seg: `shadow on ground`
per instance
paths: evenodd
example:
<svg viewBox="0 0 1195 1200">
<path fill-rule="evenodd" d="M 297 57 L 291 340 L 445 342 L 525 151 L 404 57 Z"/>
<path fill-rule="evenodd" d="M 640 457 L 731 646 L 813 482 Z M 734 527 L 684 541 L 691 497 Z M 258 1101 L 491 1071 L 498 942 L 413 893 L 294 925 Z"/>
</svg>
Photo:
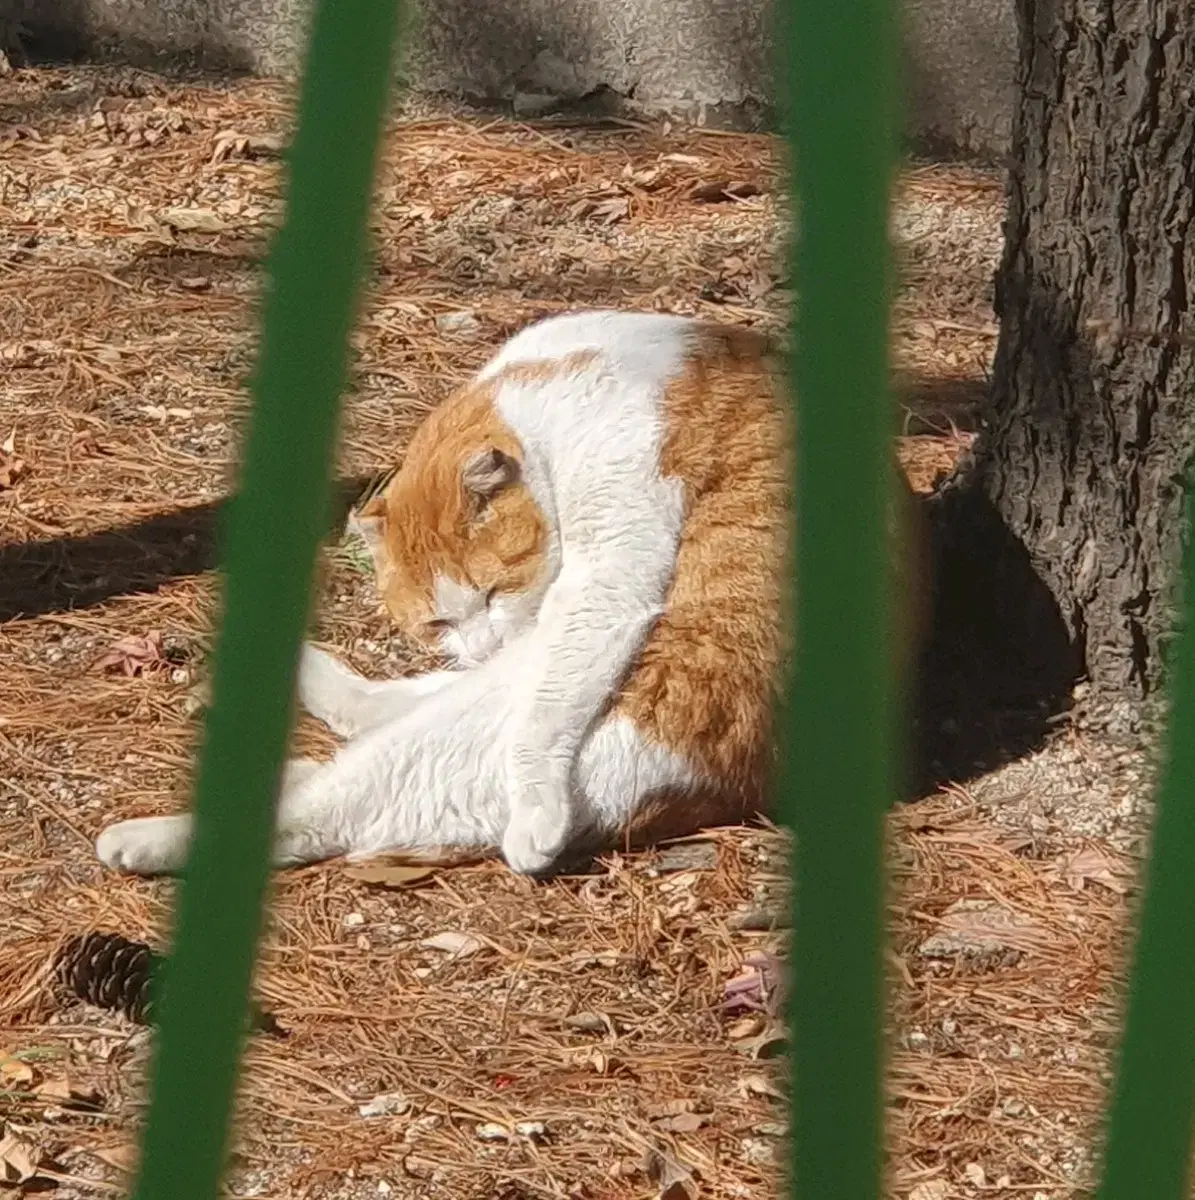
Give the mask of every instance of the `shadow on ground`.
<svg viewBox="0 0 1195 1200">
<path fill-rule="evenodd" d="M 933 609 L 931 628 L 918 668 L 907 767 L 908 795 L 917 798 L 947 783 L 963 783 L 1040 748 L 1069 706 L 1072 691 L 1082 665 L 1053 596 L 1034 569 L 1023 545 L 1014 537 L 979 488 L 963 485 L 920 500 L 926 506 L 932 543 Z"/>
<path fill-rule="evenodd" d="M 970 377 L 948 378 L 929 378 L 919 376 L 898 378 L 893 388 L 902 417 L 900 432 L 911 435 L 926 434 L 946 435 L 955 430 L 969 433 L 978 430 L 978 414 L 988 393 L 988 383 L 985 379 Z"/>
<path fill-rule="evenodd" d="M 919 797 L 948 782 L 962 783 L 1039 748 L 1067 705 L 1077 671 L 1076 656 L 1053 598 L 1035 573 L 1022 546 L 1013 539 L 977 488 L 959 488 L 919 501 L 927 506 L 933 544 L 934 602 L 932 628 L 920 660 L 910 728 L 906 796 Z M 103 532 L 0 547 L 0 621 L 84 608 L 120 595 L 151 592 L 171 580 L 213 569 L 217 565 L 219 533 L 230 501 L 191 506 Z M 339 530 L 352 503 L 372 482 L 370 476 L 337 481 L 331 526 Z"/>
<path fill-rule="evenodd" d="M 91 534 L 0 546 L 0 621 L 31 617 L 92 606 L 117 596 L 155 591 L 170 580 L 211 570 L 217 565 L 219 538 L 231 501 L 225 500 L 195 505 L 161 514 L 136 523 Z M 352 504 L 373 481 L 373 477 L 365 476 L 336 481 L 330 527 L 340 529 Z"/>
</svg>

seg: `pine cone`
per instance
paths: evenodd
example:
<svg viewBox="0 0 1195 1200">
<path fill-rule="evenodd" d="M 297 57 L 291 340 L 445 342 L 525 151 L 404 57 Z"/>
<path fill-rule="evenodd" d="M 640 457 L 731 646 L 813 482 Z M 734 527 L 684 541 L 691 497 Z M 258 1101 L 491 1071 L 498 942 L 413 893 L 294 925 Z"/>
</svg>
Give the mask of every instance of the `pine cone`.
<svg viewBox="0 0 1195 1200">
<path fill-rule="evenodd" d="M 148 1024 L 152 1019 L 151 982 L 162 960 L 147 944 L 131 941 L 118 934 L 96 931 L 73 938 L 64 945 L 55 963 L 55 975 L 61 987 L 69 993 L 94 1006 L 121 1013 L 136 1024 Z"/>
<path fill-rule="evenodd" d="M 128 939 L 118 934 L 95 931 L 70 939 L 60 950 L 55 963 L 55 978 L 65 992 L 94 1006 L 121 1013 L 136 1024 L 153 1023 L 153 988 L 165 959 L 146 944 Z M 286 1033 L 273 1016 L 254 1003 L 252 1007 L 251 1028 L 282 1037 Z"/>
</svg>

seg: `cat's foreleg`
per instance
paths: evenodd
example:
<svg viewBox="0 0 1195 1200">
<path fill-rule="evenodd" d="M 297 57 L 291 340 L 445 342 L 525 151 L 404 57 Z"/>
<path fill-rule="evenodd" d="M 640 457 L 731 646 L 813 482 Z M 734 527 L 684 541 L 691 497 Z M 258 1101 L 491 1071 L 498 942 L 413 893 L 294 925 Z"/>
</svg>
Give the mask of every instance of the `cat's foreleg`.
<svg viewBox="0 0 1195 1200">
<path fill-rule="evenodd" d="M 434 852 L 452 848 L 495 849 L 507 824 L 507 799 L 503 771 L 509 709 L 509 665 L 498 659 L 475 671 L 452 673 L 450 682 L 403 715 L 364 732 L 318 769 L 291 768 L 279 802 L 273 860 L 280 867 L 343 855 L 364 856 L 388 850 Z M 190 815 L 125 820 L 106 829 L 97 840 L 97 855 L 109 867 L 142 874 L 174 873 L 184 865 L 191 833 Z"/>
<path fill-rule="evenodd" d="M 184 864 L 190 838 L 191 817 L 188 813 L 165 817 L 139 818 L 116 823 L 102 832 L 96 843 L 97 856 L 107 866 L 139 874 L 172 874 L 180 870 Z M 283 795 L 297 791 L 326 768 L 327 764 L 310 758 L 295 758 L 287 761 L 283 769 L 281 786 Z"/>
<path fill-rule="evenodd" d="M 400 716 L 460 676 L 456 671 L 437 671 L 393 680 L 379 681 L 367 679 L 327 652 L 307 642 L 302 649 L 297 675 L 297 695 L 302 707 L 342 737 L 349 738 Z"/>
<path fill-rule="evenodd" d="M 580 748 L 636 657 L 662 611 L 665 580 L 658 586 L 658 595 L 610 594 L 600 577 L 559 578 L 546 599 L 528 648 L 530 660 L 512 697 L 511 735 L 507 766 L 510 817 L 502 839 L 503 856 L 516 871 L 538 874 L 551 866 L 574 834 L 573 775 Z"/>
</svg>

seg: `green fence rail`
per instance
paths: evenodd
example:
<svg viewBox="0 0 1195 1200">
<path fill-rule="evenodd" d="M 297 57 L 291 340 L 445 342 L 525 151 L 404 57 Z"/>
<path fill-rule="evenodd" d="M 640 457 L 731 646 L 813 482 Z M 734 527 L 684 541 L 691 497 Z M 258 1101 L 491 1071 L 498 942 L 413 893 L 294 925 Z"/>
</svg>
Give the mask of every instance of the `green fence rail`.
<svg viewBox="0 0 1195 1200">
<path fill-rule="evenodd" d="M 781 815 L 796 830 L 789 1016 L 792 1032 L 793 1181 L 802 1197 L 873 1200 L 879 1195 L 882 1156 L 881 1035 L 883 815 L 892 800 L 892 689 L 886 540 L 893 410 L 888 398 L 888 202 L 894 154 L 894 58 L 898 41 L 891 0 L 856 0 L 848 6 L 797 0 L 779 6 L 790 145 L 799 234 L 794 245 L 792 274 L 799 301 L 791 374 L 799 400 L 797 430 L 796 654 L 790 706 L 777 723 L 784 750 L 779 801 Z"/>
<path fill-rule="evenodd" d="M 1108 1133 L 1100 1200 L 1185 1200 L 1189 1193 L 1192 1124 L 1195 1117 L 1195 866 L 1191 860 L 1195 849 L 1195 637 L 1189 625 L 1179 638 L 1172 667 L 1168 757 L 1160 784 L 1124 1035 Z M 1184 566 L 1183 613 L 1195 613 L 1195 565 L 1189 545 Z M 1195 529 L 1195 496 L 1188 495 L 1188 529 Z"/>
<path fill-rule="evenodd" d="M 796 676 L 790 705 L 777 724 L 785 749 L 780 811 L 796 830 L 793 968 L 793 1184 L 805 1200 L 876 1200 L 882 1176 L 882 1059 L 883 813 L 892 796 L 894 733 L 885 538 L 891 405 L 888 400 L 888 204 L 894 140 L 894 59 L 898 43 L 892 0 L 858 0 L 850 7 L 791 0 L 777 5 L 800 231 L 793 258 L 801 318 L 791 371 L 799 394 Z M 272 256 L 262 351 L 240 489 L 226 536 L 224 612 L 195 804 L 195 832 L 180 892 L 174 949 L 165 981 L 151 1102 L 136 1193 L 139 1200 L 212 1200 L 222 1174 L 265 885 L 273 808 L 292 720 L 293 677 L 326 506 L 337 411 L 364 248 L 369 195 L 399 16 L 393 0 L 320 0 L 315 15 L 289 167 L 287 215 Z M 1195 874 L 1186 859 L 1195 837 L 1195 638 L 1186 636 L 1177 657 L 1170 763 L 1163 783 L 1102 1193 L 1104 1200 L 1176 1200 L 1185 1195 L 1195 1083 Z"/>
<path fill-rule="evenodd" d="M 287 214 L 272 254 L 262 344 L 242 477 L 227 529 L 224 613 L 214 663 L 213 704 L 208 717 L 198 779 L 193 840 L 180 891 L 175 945 L 165 977 L 151 1100 L 136 1194 L 139 1200 L 213 1200 L 221 1176 L 271 844 L 273 809 L 292 723 L 293 682 L 318 543 L 326 527 L 332 452 L 354 308 L 364 257 L 365 232 L 378 138 L 388 95 L 399 10 L 393 0 L 323 0 L 316 10 L 289 167 Z"/>
</svg>

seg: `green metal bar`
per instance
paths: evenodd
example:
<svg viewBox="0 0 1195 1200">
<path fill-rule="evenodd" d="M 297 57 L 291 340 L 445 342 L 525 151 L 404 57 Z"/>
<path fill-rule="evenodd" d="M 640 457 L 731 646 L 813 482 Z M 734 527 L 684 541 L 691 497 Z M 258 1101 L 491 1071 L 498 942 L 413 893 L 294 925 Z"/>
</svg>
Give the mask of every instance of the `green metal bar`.
<svg viewBox="0 0 1195 1200">
<path fill-rule="evenodd" d="M 223 621 L 215 662 L 214 704 L 208 720 L 195 802 L 195 833 L 179 899 L 175 946 L 164 981 L 159 1044 L 137 1193 L 138 1200 L 212 1200 L 219 1187 L 268 865 L 274 801 L 291 726 L 294 668 L 307 615 L 312 567 L 326 516 L 331 455 L 346 359 L 346 347 L 364 255 L 366 221 L 378 139 L 388 94 L 398 15 L 396 0 L 322 0 L 316 11 L 299 104 L 299 126 L 289 158 L 288 212 L 273 252 L 261 354 L 241 485 L 228 527 Z"/>
<path fill-rule="evenodd" d="M 1189 1194 L 1190 1156 L 1195 1103 L 1195 878 L 1191 857 L 1195 842 L 1195 637 L 1189 621 L 1195 610 L 1195 554 L 1189 546 L 1185 560 L 1183 609 L 1189 623 L 1176 642 L 1173 664 L 1168 756 L 1161 778 L 1132 974 L 1129 1004 L 1108 1131 L 1103 1179 L 1098 1200 L 1186 1200 Z M 1188 528 L 1195 528 L 1195 495 L 1188 497 Z"/>
<path fill-rule="evenodd" d="M 783 752 L 781 810 L 795 830 L 795 905 L 789 1013 L 793 1040 L 793 1190 L 803 1200 L 873 1200 L 880 1195 L 882 1152 L 882 1054 L 883 816 L 892 798 L 894 732 L 885 532 L 891 475 L 888 333 L 889 291 L 888 203 L 895 152 L 895 53 L 899 40 L 890 0 L 857 0 L 849 6 L 793 0 L 777 5 L 784 84 L 799 228 L 792 259 L 798 309 L 791 371 L 798 402 L 795 674 L 789 703 L 776 728 Z"/>
</svg>

